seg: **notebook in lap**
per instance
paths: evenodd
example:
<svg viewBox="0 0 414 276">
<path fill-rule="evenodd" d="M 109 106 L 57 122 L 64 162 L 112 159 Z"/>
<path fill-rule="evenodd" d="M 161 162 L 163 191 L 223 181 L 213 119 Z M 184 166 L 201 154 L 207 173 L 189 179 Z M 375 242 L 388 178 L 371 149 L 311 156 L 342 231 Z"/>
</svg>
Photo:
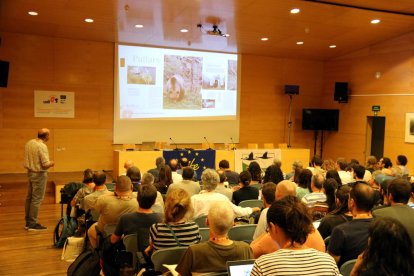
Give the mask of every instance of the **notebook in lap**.
<svg viewBox="0 0 414 276">
<path fill-rule="evenodd" d="M 250 273 L 253 267 L 255 259 L 249 259 L 249 260 L 231 261 L 227 261 L 227 267 L 228 275 L 231 276 L 245 276 L 250 275 Z"/>
</svg>

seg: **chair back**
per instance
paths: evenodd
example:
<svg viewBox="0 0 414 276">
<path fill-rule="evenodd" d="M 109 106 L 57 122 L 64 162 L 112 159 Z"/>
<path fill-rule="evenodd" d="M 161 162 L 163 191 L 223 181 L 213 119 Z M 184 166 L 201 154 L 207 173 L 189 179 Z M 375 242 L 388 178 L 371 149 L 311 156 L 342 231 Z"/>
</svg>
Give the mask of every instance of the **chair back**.
<svg viewBox="0 0 414 276">
<path fill-rule="evenodd" d="M 199 227 L 200 228 L 204 228 L 209 227 L 206 224 L 206 220 L 207 216 L 205 215 L 203 216 L 201 216 L 195 219 L 194 220 Z"/>
<path fill-rule="evenodd" d="M 256 200 L 247 200 L 241 201 L 238 205 L 241 207 L 254 207 L 263 208 L 264 204 L 262 200 L 254 199 Z"/>
<path fill-rule="evenodd" d="M 129 235 L 125 235 L 122 240 L 127 252 L 131 252 L 132 256 L 132 263 L 134 270 L 137 266 L 137 254 L 138 250 L 137 239 L 137 235 L 135 234 L 127 234 Z"/>
<path fill-rule="evenodd" d="M 341 275 L 345 276 L 349 276 L 356 262 L 356 259 L 351 260 L 347 261 L 341 265 L 340 270 Z"/>
<path fill-rule="evenodd" d="M 257 224 L 248 224 L 244 225 L 240 225 L 232 227 L 229 232 L 228 235 L 231 240 L 242 241 L 251 241 L 253 240 L 253 236 L 256 229 Z"/>
<path fill-rule="evenodd" d="M 163 273 L 168 272 L 167 268 L 162 265 L 164 264 L 171 265 L 178 264 L 182 256 L 185 252 L 187 249 L 187 247 L 174 247 L 170 248 L 160 249 L 154 252 L 151 257 L 151 260 L 154 265 L 154 269 Z"/>
<path fill-rule="evenodd" d="M 199 228 L 199 232 L 201 237 L 201 242 L 208 241 L 209 239 L 209 228 Z"/>
</svg>

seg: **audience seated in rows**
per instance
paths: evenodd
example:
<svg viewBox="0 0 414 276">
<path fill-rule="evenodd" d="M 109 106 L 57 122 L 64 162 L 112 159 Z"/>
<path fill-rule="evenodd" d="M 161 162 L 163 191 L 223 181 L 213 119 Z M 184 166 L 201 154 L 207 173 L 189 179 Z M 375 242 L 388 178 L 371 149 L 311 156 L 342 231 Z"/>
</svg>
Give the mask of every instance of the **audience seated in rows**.
<svg viewBox="0 0 414 276">
<path fill-rule="evenodd" d="M 369 227 L 369 242 L 367 248 L 358 257 L 357 261 L 352 270 L 351 276 L 355 276 L 376 275 L 380 276 L 397 275 L 414 275 L 414 259 L 411 253 L 413 245 L 406 228 L 397 220 L 390 217 L 383 217 L 375 220 Z"/>
<path fill-rule="evenodd" d="M 267 221 L 266 217 L 268 209 L 270 206 L 275 200 L 276 187 L 277 187 L 275 183 L 269 182 L 268 182 L 263 185 L 261 192 L 262 192 L 262 198 L 264 205 L 264 209 L 261 211 L 259 219 L 253 236 L 253 240 L 257 238 L 266 232 L 267 225 Z M 278 184 L 279 188 L 279 189 L 283 189 L 284 185 L 283 186 L 284 181 L 283 181 Z M 296 184 L 294 187 L 296 188 Z"/>
<path fill-rule="evenodd" d="M 160 167 L 158 178 L 155 182 L 155 185 L 158 191 L 162 194 L 166 194 L 169 186 L 170 185 L 173 183 L 172 176 L 171 168 L 167 165 Z"/>
<path fill-rule="evenodd" d="M 103 195 L 97 198 L 95 206 L 95 210 L 100 214 L 98 222 L 94 224 L 89 228 L 88 232 L 88 236 L 92 247 L 96 248 L 97 244 L 97 233 L 95 227 L 100 231 L 104 233 L 104 229 L 105 225 L 110 224 L 114 224 L 118 223 L 119 218 L 124 214 L 136 212 L 138 208 L 138 203 L 136 199 L 136 193 L 132 193 L 132 184 L 130 179 L 126 176 L 119 176 L 115 186 L 115 192 L 108 194 Z"/>
<path fill-rule="evenodd" d="M 200 192 L 200 184 L 197 182 L 193 181 L 194 173 L 194 169 L 188 166 L 182 169 L 182 176 L 183 180 L 175 183 L 173 183 L 168 187 L 167 194 L 173 189 L 176 188 L 180 188 L 186 190 L 190 197 L 193 195 L 201 193 Z"/>
<path fill-rule="evenodd" d="M 163 217 L 164 211 L 164 202 L 162 194 L 158 191 L 157 190 L 157 194 L 155 202 L 152 206 L 151 208 L 154 213 L 162 214 L 161 215 L 161 217 Z M 154 178 L 152 174 L 148 173 L 144 173 L 142 177 L 140 186 L 150 185 L 154 185 L 155 188 L 154 182 Z"/>
<path fill-rule="evenodd" d="M 138 191 L 138 188 L 141 182 L 141 173 L 138 167 L 134 166 L 128 168 L 126 175 L 130 178 L 131 181 L 133 186 L 133 190 L 134 192 Z"/>
<path fill-rule="evenodd" d="M 373 215 L 375 218 L 380 217 L 390 217 L 395 219 L 399 221 L 407 230 L 410 237 L 413 242 L 414 238 L 414 210 L 407 205 L 411 195 L 411 185 L 406 180 L 399 178 L 392 180 L 388 186 L 387 194 L 383 195 L 388 199 L 385 201 L 389 203 L 389 207 L 378 209 L 373 211 Z M 414 246 L 411 251 L 414 255 Z"/>
<path fill-rule="evenodd" d="M 261 184 L 262 182 L 262 171 L 260 166 L 258 162 L 254 161 L 251 161 L 247 169 L 251 176 L 251 183 L 249 184 Z"/>
<path fill-rule="evenodd" d="M 264 183 L 271 182 L 278 184 L 279 182 L 284 180 L 284 176 L 282 171 L 281 168 L 281 162 L 277 160 L 276 159 L 276 164 L 274 164 L 270 166 L 266 169 L 265 174 L 263 180 Z"/>
<path fill-rule="evenodd" d="M 172 179 L 173 183 L 177 183 L 183 180 L 182 175 L 177 172 L 178 168 L 178 160 L 176 159 L 172 159 L 169 161 L 169 165 L 171 169 Z"/>
<path fill-rule="evenodd" d="M 229 201 L 222 201 L 218 202 L 214 202 L 208 212 L 207 223 L 210 229 L 209 233 L 210 237 L 208 242 L 204 242 L 189 246 L 175 270 L 182 276 L 189 276 L 193 273 L 226 272 L 226 262 L 228 261 L 252 259 L 253 257 L 251 249 L 247 243 L 240 241 L 233 241 L 228 238 L 228 232 L 233 227 L 234 221 L 234 213 Z M 201 178 L 203 179 L 204 172 Z"/>
<path fill-rule="evenodd" d="M 345 185 L 354 181 L 353 178 L 350 173 L 346 171 L 348 164 L 344 158 L 338 158 L 336 162 L 337 168 L 338 173 L 342 183 L 342 185 Z"/>
<path fill-rule="evenodd" d="M 306 169 L 309 169 L 312 173 L 313 175 L 318 174 L 322 174 L 320 175 L 325 176 L 326 172 L 322 167 L 323 163 L 323 161 L 320 157 L 315 155 L 312 159 L 311 162 L 311 166 Z"/>
<path fill-rule="evenodd" d="M 251 180 L 251 175 L 249 171 L 244 171 L 239 174 L 240 188 L 239 190 L 233 192 L 233 200 L 234 204 L 239 205 L 240 202 L 246 200 L 258 199 L 259 197 L 259 190 L 255 187 L 250 186 Z"/>
<path fill-rule="evenodd" d="M 181 157 L 179 163 L 180 167 L 181 168 L 177 169 L 177 173 L 182 175 L 183 173 L 183 168 L 191 166 L 189 161 L 188 158 L 184 157 Z M 193 179 L 192 179 L 193 181 L 197 181 L 198 177 L 197 173 L 194 169 Z"/>
<path fill-rule="evenodd" d="M 96 200 L 102 195 L 106 194 L 110 194 L 112 192 L 109 192 L 105 184 L 106 182 L 106 174 L 102 171 L 95 171 L 93 175 L 93 181 L 95 184 L 94 191 L 90 194 L 86 196 L 85 197 L 83 201 L 83 207 L 85 211 L 92 210 L 90 209 L 95 210 Z"/>
<path fill-rule="evenodd" d="M 85 185 L 83 187 L 79 189 L 75 195 L 70 203 L 72 207 L 76 207 L 74 206 L 79 205 L 79 208 L 83 209 L 84 207 L 82 203 L 85 197 L 93 192 L 95 185 L 95 184 L 93 180 L 93 171 L 90 169 L 85 169 L 83 173 L 83 179 L 82 183 Z"/>
<path fill-rule="evenodd" d="M 201 183 L 204 189 L 200 194 L 195 195 L 191 197 L 192 205 L 194 211 L 193 218 L 196 218 L 202 216 L 207 215 L 209 210 L 214 202 L 223 201 L 230 202 L 228 198 L 221 194 L 216 192 L 215 189 L 220 181 L 218 173 L 212 169 L 205 169 L 201 177 Z M 253 208 L 247 207 L 244 208 L 233 204 L 229 204 L 231 208 L 237 217 L 248 216 L 255 211 L 260 211 L 260 209 L 256 207 Z"/>
<path fill-rule="evenodd" d="M 221 160 L 219 163 L 219 170 L 223 171 L 229 184 L 232 185 L 237 185 L 239 182 L 239 175 L 237 172 L 230 170 L 230 165 L 228 160 Z"/>
<path fill-rule="evenodd" d="M 338 171 L 334 169 L 335 170 L 328 170 L 325 177 L 326 180 L 331 178 L 335 179 L 335 180 L 338 185 L 338 187 L 341 187 L 342 186 L 342 182 L 340 177 L 339 176 Z"/>
<path fill-rule="evenodd" d="M 408 162 L 408 160 L 406 156 L 404 155 L 399 155 L 398 154 L 396 162 L 398 168 L 399 167 L 403 178 L 408 178 L 409 172 L 409 171 L 406 166 Z"/>
<path fill-rule="evenodd" d="M 307 241 L 309 234 L 313 232 L 314 228 L 312 224 L 312 219 L 305 205 L 296 196 L 288 196 L 280 200 L 276 200 L 271 206 L 267 214 L 269 233 L 273 241 L 278 245 L 279 249 L 272 253 L 259 257 L 255 262 L 251 275 L 316 275 L 322 272 L 326 275 L 340 275 L 338 268 L 332 257 L 325 253 L 306 246 L 305 242 Z"/>
<path fill-rule="evenodd" d="M 362 183 L 358 183 L 350 190 L 349 208 L 353 216 L 352 220 L 339 225 L 333 229 L 328 247 L 328 252 L 333 256 L 339 267 L 348 260 L 356 259 L 359 254 L 366 248 L 368 241 L 368 229 L 370 224 L 373 219 L 371 213 L 374 203 L 374 191 L 369 185 Z"/>
<path fill-rule="evenodd" d="M 364 176 L 366 171 L 364 167 L 358 164 L 354 164 L 350 169 L 351 170 L 351 174 L 353 178 L 353 181 L 348 183 L 346 183 L 352 187 L 356 184 L 358 183 L 362 183 L 367 184 L 367 181 L 364 180 Z M 371 178 L 371 173 L 370 176 L 369 178 Z"/>
<path fill-rule="evenodd" d="M 352 220 L 352 215 L 348 208 L 349 195 L 351 188 L 347 185 L 342 185 L 336 192 L 336 199 L 335 201 L 336 205 L 336 209 L 332 211 L 326 216 L 322 219 L 319 225 L 318 230 L 324 239 L 330 236 L 333 228 L 338 225 L 346 222 Z"/>
<path fill-rule="evenodd" d="M 224 171 L 220 170 L 218 172 L 220 181 L 215 189 L 215 192 L 225 195 L 231 202 L 233 199 L 233 189 L 228 188 L 229 184 L 227 181 L 226 175 L 225 175 Z"/>
<path fill-rule="evenodd" d="M 160 168 L 164 166 L 165 166 L 165 160 L 162 156 L 156 158 L 155 163 L 156 167 L 146 171 L 154 176 L 154 179 L 158 179 L 159 173 Z"/>
<path fill-rule="evenodd" d="M 295 177 L 295 174 L 297 170 L 301 170 L 303 169 L 303 165 L 301 161 L 299 160 L 295 160 L 292 165 L 292 171 L 286 174 L 285 179 L 288 180 L 294 181 Z"/>
<path fill-rule="evenodd" d="M 188 246 L 192 244 L 198 243 L 201 239 L 198 226 L 194 221 L 190 221 L 193 212 L 190 197 L 186 190 L 179 188 L 173 188 L 167 195 L 165 202 L 165 210 L 164 214 L 165 218 L 164 222 L 157 223 L 151 226 L 150 231 L 150 246 L 145 250 L 148 255 L 153 251 L 170 247 L 183 246 Z"/>
<path fill-rule="evenodd" d="M 123 166 L 125 170 L 125 171 L 120 174 L 122 175 L 126 175 L 128 169 L 134 166 L 134 162 L 131 160 L 127 160 L 124 162 L 124 166 Z"/>
<path fill-rule="evenodd" d="M 306 195 L 310 193 L 311 193 L 311 188 L 312 172 L 308 169 L 304 169 L 299 172 L 297 182 L 294 182 L 298 185 L 297 190 L 297 196 L 300 200 L 301 199 Z"/>
<path fill-rule="evenodd" d="M 323 184 L 325 180 L 322 174 L 314 174 L 311 179 L 311 183 L 310 187 L 312 192 L 306 195 L 302 198 L 302 200 L 306 205 L 308 208 L 312 208 L 317 202 L 326 202 L 326 195 L 323 191 Z"/>
</svg>

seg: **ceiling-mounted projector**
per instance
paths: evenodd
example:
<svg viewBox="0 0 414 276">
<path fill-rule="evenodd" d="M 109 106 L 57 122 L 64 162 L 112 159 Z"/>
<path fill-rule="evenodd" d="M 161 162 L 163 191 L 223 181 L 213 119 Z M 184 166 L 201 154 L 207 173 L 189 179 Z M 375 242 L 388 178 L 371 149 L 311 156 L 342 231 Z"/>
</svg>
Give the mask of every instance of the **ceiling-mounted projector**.
<svg viewBox="0 0 414 276">
<path fill-rule="evenodd" d="M 208 30 L 204 29 L 202 25 L 203 24 L 197 24 L 197 27 L 204 33 L 208 35 L 214 36 L 218 36 L 227 37 L 230 35 L 226 33 L 224 33 L 219 29 L 217 25 L 213 25 L 212 28 L 213 29 Z"/>
</svg>

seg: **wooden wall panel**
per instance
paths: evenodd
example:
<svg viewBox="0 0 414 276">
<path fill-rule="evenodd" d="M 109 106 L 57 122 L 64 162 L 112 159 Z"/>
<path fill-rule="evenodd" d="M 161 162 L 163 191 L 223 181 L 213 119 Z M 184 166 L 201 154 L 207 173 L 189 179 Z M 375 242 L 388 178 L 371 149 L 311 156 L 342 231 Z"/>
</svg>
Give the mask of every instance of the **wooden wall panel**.
<svg viewBox="0 0 414 276">
<path fill-rule="evenodd" d="M 414 112 L 414 84 L 413 80 L 414 72 L 414 48 L 413 44 L 414 32 L 373 46 L 334 60 L 325 63 L 324 90 L 324 95 L 331 97 L 335 81 L 349 81 L 351 96 L 348 103 L 339 105 L 332 100 L 325 103 L 326 107 L 340 108 L 340 129 L 338 133 L 330 135 L 325 144 L 325 154 L 336 157 L 341 156 L 348 158 L 356 158 L 362 162 L 365 158 L 366 128 L 367 116 L 373 116 L 371 109 L 372 105 L 381 105 L 379 116 L 386 116 L 384 155 L 390 157 L 395 164 L 397 154 L 405 154 L 409 159 L 408 167 L 411 173 L 414 173 L 414 144 L 404 142 L 405 126 L 405 113 Z M 407 96 L 403 95 L 380 95 L 383 94 L 411 94 Z M 376 72 L 380 72 L 380 78 L 376 78 Z"/>
</svg>

